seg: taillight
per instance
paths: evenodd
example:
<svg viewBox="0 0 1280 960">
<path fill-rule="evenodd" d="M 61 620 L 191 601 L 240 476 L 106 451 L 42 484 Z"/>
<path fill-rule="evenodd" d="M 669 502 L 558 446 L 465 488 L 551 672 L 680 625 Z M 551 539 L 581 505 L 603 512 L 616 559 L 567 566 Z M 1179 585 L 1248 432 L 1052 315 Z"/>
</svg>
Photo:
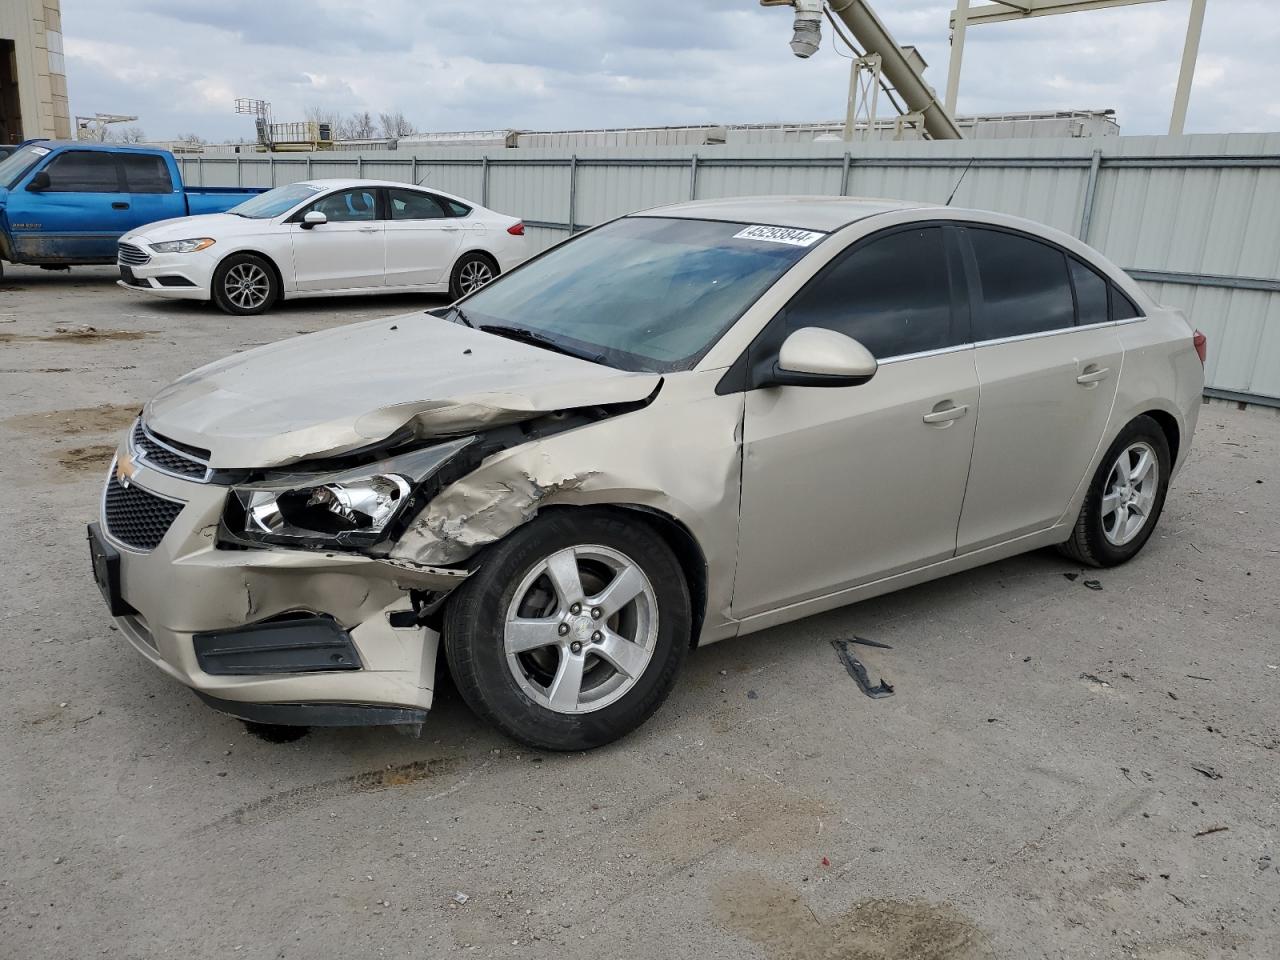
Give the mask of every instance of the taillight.
<svg viewBox="0 0 1280 960">
<path fill-rule="evenodd" d="M 525 227 L 522 221 L 514 224 L 507 228 L 508 233 L 515 236 L 524 236 L 525 231 Z"/>
<path fill-rule="evenodd" d="M 1207 338 L 1202 332 L 1197 329 L 1193 335 L 1193 345 L 1202 365 L 1206 364 L 1207 356 Z"/>
</svg>

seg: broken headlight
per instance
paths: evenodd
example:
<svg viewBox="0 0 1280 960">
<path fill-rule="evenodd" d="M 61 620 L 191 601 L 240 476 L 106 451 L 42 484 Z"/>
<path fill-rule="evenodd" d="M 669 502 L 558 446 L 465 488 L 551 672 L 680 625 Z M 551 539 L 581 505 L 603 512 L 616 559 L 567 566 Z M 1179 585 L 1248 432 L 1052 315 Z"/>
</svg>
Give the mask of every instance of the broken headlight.
<svg viewBox="0 0 1280 960">
<path fill-rule="evenodd" d="M 258 483 L 234 487 L 223 525 L 232 539 L 300 546 L 335 547 L 359 547 L 374 544 L 389 534 L 397 522 L 409 516 L 429 498 L 425 491 L 442 467 L 475 440 L 467 437 L 352 469 L 321 474 L 276 472 Z"/>
</svg>

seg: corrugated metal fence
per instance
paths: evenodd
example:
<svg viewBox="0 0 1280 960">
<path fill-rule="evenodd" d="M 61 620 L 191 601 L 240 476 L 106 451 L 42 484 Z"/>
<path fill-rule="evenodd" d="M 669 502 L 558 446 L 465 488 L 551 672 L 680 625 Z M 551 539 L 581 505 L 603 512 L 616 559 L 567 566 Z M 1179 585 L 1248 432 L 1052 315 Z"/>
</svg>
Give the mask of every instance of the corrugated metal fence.
<svg viewBox="0 0 1280 960">
<path fill-rule="evenodd" d="M 1180 308 L 1210 337 L 1211 351 L 1207 370 L 1210 395 L 1280 405 L 1280 134 L 849 144 L 829 142 L 791 145 L 616 148 L 567 153 L 553 150 L 450 150 L 378 152 L 355 156 L 330 153 L 180 158 L 188 184 L 266 186 L 322 177 L 365 177 L 431 185 L 524 218 L 539 250 L 582 228 L 631 211 L 686 199 L 756 194 L 850 195 L 944 202 L 960 181 L 954 204 L 1025 216 L 1081 237 L 1147 285 L 1155 299 Z"/>
</svg>

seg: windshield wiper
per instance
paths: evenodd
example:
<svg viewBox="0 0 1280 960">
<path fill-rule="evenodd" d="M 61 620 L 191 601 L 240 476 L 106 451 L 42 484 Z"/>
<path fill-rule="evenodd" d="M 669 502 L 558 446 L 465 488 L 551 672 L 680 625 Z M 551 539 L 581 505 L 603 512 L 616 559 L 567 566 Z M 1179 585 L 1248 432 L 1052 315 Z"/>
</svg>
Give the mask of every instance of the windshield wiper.
<svg viewBox="0 0 1280 960">
<path fill-rule="evenodd" d="M 451 308 L 453 316 L 453 318 L 459 321 L 468 328 L 475 328 L 475 327 L 461 307 L 455 306 Z"/>
<path fill-rule="evenodd" d="M 592 354 L 570 348 L 551 338 L 528 329 L 496 324 L 482 324 L 478 329 L 484 332 L 507 338 L 514 341 L 526 343 L 579 359 L 601 364 L 607 363 L 603 354 Z"/>
</svg>

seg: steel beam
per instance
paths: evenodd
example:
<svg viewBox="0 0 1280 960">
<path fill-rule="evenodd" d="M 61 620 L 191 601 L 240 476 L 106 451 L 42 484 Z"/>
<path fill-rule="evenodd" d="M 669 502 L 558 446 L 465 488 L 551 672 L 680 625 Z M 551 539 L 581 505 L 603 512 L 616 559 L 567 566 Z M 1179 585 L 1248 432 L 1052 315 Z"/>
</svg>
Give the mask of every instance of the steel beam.
<svg viewBox="0 0 1280 960">
<path fill-rule="evenodd" d="M 1017 2 L 995 2 L 968 8 L 966 20 L 968 26 L 1078 12 L 1155 2 L 1163 0 L 1017 0 Z M 958 0 L 957 9 L 951 14 L 951 25 L 953 29 L 958 25 L 960 8 L 969 6 L 964 0 Z"/>
<path fill-rule="evenodd" d="M 1192 0 L 1187 33 L 1175 96 L 1169 132 L 1173 136 L 1181 135 L 1184 131 L 1186 117 L 1197 60 L 1207 0 Z"/>
</svg>

